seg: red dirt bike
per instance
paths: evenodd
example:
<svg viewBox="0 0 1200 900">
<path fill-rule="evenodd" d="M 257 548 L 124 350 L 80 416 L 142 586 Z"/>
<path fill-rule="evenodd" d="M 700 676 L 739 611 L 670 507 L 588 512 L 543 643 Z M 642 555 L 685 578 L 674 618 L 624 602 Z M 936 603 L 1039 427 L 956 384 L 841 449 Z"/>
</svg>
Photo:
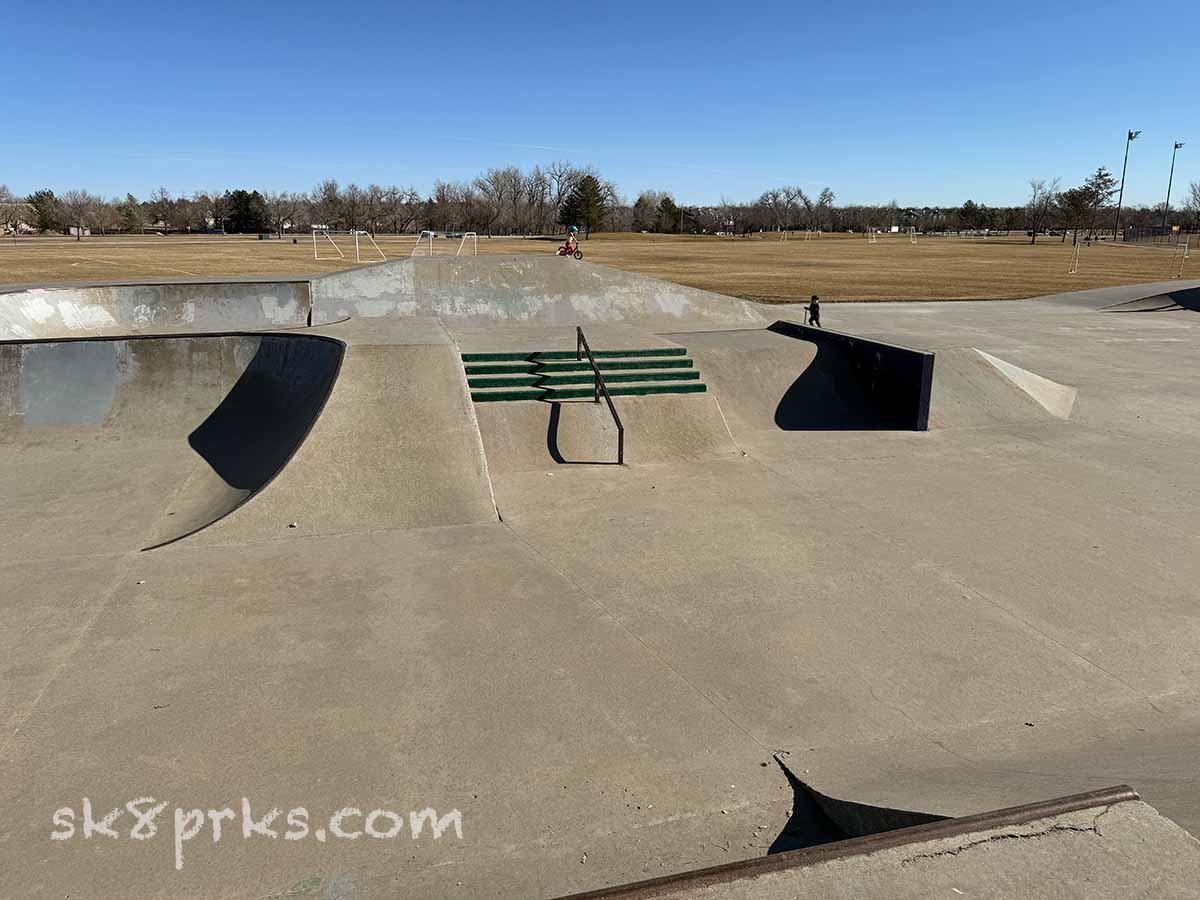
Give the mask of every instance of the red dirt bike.
<svg viewBox="0 0 1200 900">
<path fill-rule="evenodd" d="M 574 251 L 569 250 L 567 246 L 563 245 L 557 249 L 557 256 L 572 256 L 578 260 L 583 260 L 583 255 L 582 250 L 577 247 Z"/>
</svg>

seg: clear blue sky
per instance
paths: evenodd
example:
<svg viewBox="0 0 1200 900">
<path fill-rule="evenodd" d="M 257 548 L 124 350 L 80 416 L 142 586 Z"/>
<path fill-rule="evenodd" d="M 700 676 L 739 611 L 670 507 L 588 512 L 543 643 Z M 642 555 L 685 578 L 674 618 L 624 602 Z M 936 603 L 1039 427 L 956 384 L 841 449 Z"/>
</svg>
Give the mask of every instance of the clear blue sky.
<svg viewBox="0 0 1200 900">
<path fill-rule="evenodd" d="M 969 197 L 992 205 L 1022 202 L 1030 177 L 1062 177 L 1067 187 L 1103 163 L 1119 174 L 1126 128 L 1144 130 L 1131 153 L 1126 202 L 1158 203 L 1164 194 L 1172 140 L 1189 141 L 1178 157 L 1175 199 L 1189 180 L 1200 180 L 1200 82 L 1196 80 L 1200 3 L 1064 2 L 688 2 L 327 2 L 251 0 L 188 3 L 69 1 L 56 4 L 10 2 L 4 14 L 4 74 L 0 89 L 0 182 L 21 193 L 42 187 L 144 195 L 161 184 L 174 193 L 233 187 L 306 190 L 322 178 L 430 188 L 434 180 L 470 178 L 489 166 L 565 159 L 595 166 L 631 197 L 643 188 L 667 189 L 685 204 L 751 199 L 770 186 L 794 182 L 811 191 L 832 185 L 840 201 L 948 205 Z"/>
</svg>

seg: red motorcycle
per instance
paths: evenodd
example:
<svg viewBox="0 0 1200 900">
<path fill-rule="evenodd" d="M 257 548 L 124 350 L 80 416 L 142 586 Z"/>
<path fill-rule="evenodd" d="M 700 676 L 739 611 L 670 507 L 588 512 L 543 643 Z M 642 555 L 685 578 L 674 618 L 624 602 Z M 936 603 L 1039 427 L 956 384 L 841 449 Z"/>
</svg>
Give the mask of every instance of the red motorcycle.
<svg viewBox="0 0 1200 900">
<path fill-rule="evenodd" d="M 572 256 L 578 260 L 583 260 L 583 255 L 582 250 L 577 247 L 573 252 L 565 245 L 558 248 L 557 253 L 558 256 Z"/>
</svg>

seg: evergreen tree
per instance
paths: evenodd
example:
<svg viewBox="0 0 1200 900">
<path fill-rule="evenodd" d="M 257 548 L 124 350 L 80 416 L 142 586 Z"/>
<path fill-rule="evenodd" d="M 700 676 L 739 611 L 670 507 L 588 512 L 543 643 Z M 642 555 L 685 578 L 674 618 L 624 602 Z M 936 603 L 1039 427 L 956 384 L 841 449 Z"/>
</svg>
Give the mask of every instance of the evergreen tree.
<svg viewBox="0 0 1200 900">
<path fill-rule="evenodd" d="M 632 212 L 632 227 L 634 231 L 649 231 L 654 229 L 656 223 L 655 219 L 657 208 L 652 199 L 643 193 L 634 204 Z"/>
<path fill-rule="evenodd" d="M 119 209 L 122 227 L 127 231 L 144 231 L 145 217 L 140 203 L 132 194 L 127 193 L 126 199 L 120 205 Z"/>
<path fill-rule="evenodd" d="M 34 209 L 37 229 L 42 232 L 58 231 L 61 226 L 58 201 L 53 192 L 47 189 L 43 189 L 35 192 L 26 197 L 25 202 Z"/>
<path fill-rule="evenodd" d="M 655 231 L 666 233 L 678 233 L 681 223 L 681 211 L 669 195 L 664 195 L 659 204 L 655 224 Z"/>
<path fill-rule="evenodd" d="M 1117 179 L 1103 166 L 1085 181 L 1084 188 L 1090 192 L 1092 203 L 1092 214 L 1088 232 L 1094 233 L 1096 229 L 1096 221 L 1102 208 L 1108 204 L 1117 190 Z"/>
<path fill-rule="evenodd" d="M 559 223 L 565 225 L 578 225 L 584 232 L 585 239 L 594 230 L 598 230 L 602 223 L 607 209 L 607 203 L 604 191 L 598 179 L 591 175 L 585 175 L 564 202 L 559 218 Z"/>
<path fill-rule="evenodd" d="M 578 188 L 569 194 L 564 201 L 561 208 L 558 221 L 560 225 L 566 226 L 575 225 L 579 225 L 582 215 L 582 208 Z"/>
<path fill-rule="evenodd" d="M 249 192 L 238 189 L 227 194 L 228 206 L 228 214 L 226 220 L 226 230 L 235 233 L 262 233 L 268 231 L 268 214 L 265 201 L 258 191 Z"/>
</svg>

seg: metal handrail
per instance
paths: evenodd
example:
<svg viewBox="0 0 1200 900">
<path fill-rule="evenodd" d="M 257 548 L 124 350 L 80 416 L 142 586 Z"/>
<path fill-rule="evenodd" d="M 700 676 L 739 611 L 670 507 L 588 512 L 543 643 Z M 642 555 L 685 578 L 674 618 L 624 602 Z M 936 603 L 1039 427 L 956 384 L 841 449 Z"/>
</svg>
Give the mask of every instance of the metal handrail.
<svg viewBox="0 0 1200 900">
<path fill-rule="evenodd" d="M 623 465 L 624 455 L 624 428 L 602 375 L 581 327 L 577 326 L 577 361 L 582 361 L 585 352 L 594 374 L 595 380 L 595 393 L 594 402 L 598 403 L 602 393 L 618 430 L 618 465 Z"/>
</svg>

